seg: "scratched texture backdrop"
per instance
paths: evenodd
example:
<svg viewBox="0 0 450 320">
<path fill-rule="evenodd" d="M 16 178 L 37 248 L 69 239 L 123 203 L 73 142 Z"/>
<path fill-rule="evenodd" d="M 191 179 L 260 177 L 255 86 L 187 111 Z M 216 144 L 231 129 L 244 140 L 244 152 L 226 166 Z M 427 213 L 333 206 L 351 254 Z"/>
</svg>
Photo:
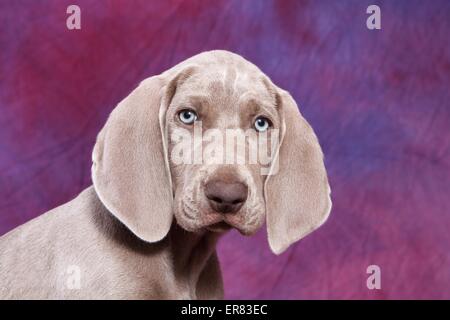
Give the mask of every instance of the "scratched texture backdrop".
<svg viewBox="0 0 450 320">
<path fill-rule="evenodd" d="M 450 298 L 450 41 L 450 1 L 159 1 L 1 1 L 0 5 L 0 235 L 50 209 L 71 199 L 90 184 L 90 154 L 97 134 L 114 106 L 144 78 L 161 72 L 189 56 L 209 49 L 226 49 L 241 54 L 260 67 L 279 85 L 291 92 L 319 137 L 326 159 L 334 205 L 330 219 L 321 229 L 296 244 L 281 256 L 275 256 L 269 251 L 264 230 L 249 239 L 232 232 L 223 238 L 219 246 L 227 298 L 328 299 Z M 82 9 L 82 30 L 69 32 L 66 27 L 66 7 L 74 2 Z M 366 6 L 375 3 L 382 9 L 382 31 L 369 31 L 366 27 Z M 382 273 L 382 290 L 368 290 L 366 286 L 366 267 L 372 264 L 380 265 Z"/>
</svg>

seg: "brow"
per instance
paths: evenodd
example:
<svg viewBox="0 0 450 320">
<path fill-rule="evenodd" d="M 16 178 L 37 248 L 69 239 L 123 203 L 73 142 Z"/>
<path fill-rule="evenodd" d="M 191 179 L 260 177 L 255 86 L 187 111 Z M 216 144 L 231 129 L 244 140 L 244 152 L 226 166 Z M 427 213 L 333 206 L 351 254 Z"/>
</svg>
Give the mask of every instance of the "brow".
<svg viewBox="0 0 450 320">
<path fill-rule="evenodd" d="M 204 103 L 208 101 L 209 100 L 209 96 L 207 95 L 190 95 L 186 98 L 190 101 L 193 102 L 197 102 Z"/>
<path fill-rule="evenodd" d="M 269 103 L 261 101 L 261 100 L 251 96 L 252 97 L 245 98 L 241 103 L 241 104 L 246 106 L 251 109 L 251 112 L 254 116 L 262 111 L 264 111 L 273 117 L 276 117 L 277 113 L 275 106 Z"/>
<path fill-rule="evenodd" d="M 199 108 L 203 108 L 202 109 L 208 106 L 210 102 L 210 98 L 206 95 L 197 95 L 193 96 L 188 96 L 186 99 L 187 102 L 192 105 Z"/>
</svg>

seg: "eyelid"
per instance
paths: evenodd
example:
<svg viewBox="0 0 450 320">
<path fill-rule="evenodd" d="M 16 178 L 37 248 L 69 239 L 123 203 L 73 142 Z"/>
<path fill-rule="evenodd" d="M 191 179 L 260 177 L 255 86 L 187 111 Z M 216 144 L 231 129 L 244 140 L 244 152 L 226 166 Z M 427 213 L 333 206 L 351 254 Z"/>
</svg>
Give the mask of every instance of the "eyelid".
<svg viewBox="0 0 450 320">
<path fill-rule="evenodd" d="M 193 107 L 189 106 L 190 107 L 182 106 L 184 107 L 180 107 L 177 111 L 176 113 L 178 114 L 184 111 L 192 111 L 196 113 L 197 114 L 198 114 L 197 110 Z"/>
<path fill-rule="evenodd" d="M 197 121 L 199 117 L 200 118 L 199 112 L 193 107 L 189 106 L 190 107 L 181 107 L 177 110 L 175 114 L 178 116 L 183 112 L 188 111 L 195 113 L 196 117 L 197 115 Z"/>
<path fill-rule="evenodd" d="M 269 116 L 265 114 L 258 114 L 260 115 L 256 115 L 253 120 L 253 123 L 256 122 L 257 119 L 262 118 L 266 119 L 269 123 L 269 126 L 272 127 L 273 127 L 274 123 L 270 116 Z"/>
</svg>

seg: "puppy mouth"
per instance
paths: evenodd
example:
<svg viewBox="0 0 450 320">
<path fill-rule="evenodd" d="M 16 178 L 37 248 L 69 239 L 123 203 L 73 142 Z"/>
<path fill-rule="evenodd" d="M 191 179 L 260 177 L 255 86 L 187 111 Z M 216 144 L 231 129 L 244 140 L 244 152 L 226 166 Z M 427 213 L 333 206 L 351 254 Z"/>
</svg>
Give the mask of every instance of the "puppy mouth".
<svg viewBox="0 0 450 320">
<path fill-rule="evenodd" d="M 224 221 L 221 221 L 207 226 L 207 228 L 209 231 L 221 233 L 227 231 L 232 228 L 234 227 Z"/>
</svg>

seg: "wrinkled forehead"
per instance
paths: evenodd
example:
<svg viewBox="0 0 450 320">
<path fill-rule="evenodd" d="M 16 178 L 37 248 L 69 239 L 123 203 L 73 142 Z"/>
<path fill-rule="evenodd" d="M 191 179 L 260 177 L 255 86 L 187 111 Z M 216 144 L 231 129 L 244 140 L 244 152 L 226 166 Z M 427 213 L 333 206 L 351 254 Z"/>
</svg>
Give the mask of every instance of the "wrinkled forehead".
<svg viewBox="0 0 450 320">
<path fill-rule="evenodd" d="M 179 87 L 180 94 L 184 96 L 202 96 L 212 100 L 226 102 L 235 104 L 250 100 L 254 100 L 269 103 L 275 98 L 273 96 L 264 80 L 262 73 L 247 69 L 240 66 L 224 66 L 220 67 L 213 67 L 195 72 L 186 79 Z"/>
</svg>

